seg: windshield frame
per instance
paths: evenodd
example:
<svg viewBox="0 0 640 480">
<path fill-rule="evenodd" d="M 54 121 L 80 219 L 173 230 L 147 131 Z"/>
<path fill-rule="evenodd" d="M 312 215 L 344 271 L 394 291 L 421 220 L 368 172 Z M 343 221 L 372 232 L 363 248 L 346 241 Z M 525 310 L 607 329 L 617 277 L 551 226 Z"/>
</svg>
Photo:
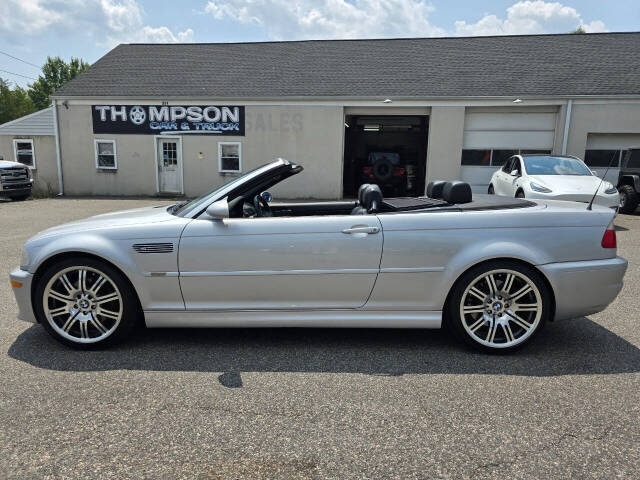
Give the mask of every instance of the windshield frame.
<svg viewBox="0 0 640 480">
<path fill-rule="evenodd" d="M 280 158 L 273 162 L 257 167 L 242 175 L 233 179 L 221 186 L 217 187 L 202 195 L 184 203 L 179 203 L 168 207 L 167 211 L 174 216 L 185 218 L 195 218 L 212 203 L 226 197 L 233 191 L 244 184 L 252 181 L 263 176 L 268 177 L 270 172 L 277 173 L 283 166 L 297 166 L 284 159 Z"/>
<path fill-rule="evenodd" d="M 529 155 L 521 155 L 522 163 L 522 167 L 528 176 L 569 176 L 573 177 L 594 176 L 594 174 L 588 166 L 580 159 L 576 157 L 559 155 L 536 155 L 533 154 Z M 531 173 L 526 162 L 534 158 L 540 158 L 564 160 L 575 162 L 583 167 L 587 172 L 583 174 L 577 174 L 565 173 L 561 174 L 555 173 Z"/>
</svg>

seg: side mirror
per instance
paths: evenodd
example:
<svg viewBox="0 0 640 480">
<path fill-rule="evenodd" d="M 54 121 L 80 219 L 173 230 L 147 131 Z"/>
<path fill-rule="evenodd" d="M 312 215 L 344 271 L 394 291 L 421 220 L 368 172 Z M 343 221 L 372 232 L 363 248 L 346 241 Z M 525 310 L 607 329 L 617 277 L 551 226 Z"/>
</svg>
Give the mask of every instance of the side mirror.
<svg viewBox="0 0 640 480">
<path fill-rule="evenodd" d="M 221 220 L 229 217 L 229 208 L 226 196 L 224 199 L 216 201 L 207 207 L 206 211 L 207 215 L 215 220 Z"/>
<path fill-rule="evenodd" d="M 270 192 L 266 191 L 265 191 L 260 194 L 263 199 L 267 204 L 269 203 L 273 200 L 273 196 Z"/>
<path fill-rule="evenodd" d="M 510 172 L 510 175 L 516 177 L 520 176 L 519 172 L 517 172 L 519 171 L 515 169 Z"/>
</svg>

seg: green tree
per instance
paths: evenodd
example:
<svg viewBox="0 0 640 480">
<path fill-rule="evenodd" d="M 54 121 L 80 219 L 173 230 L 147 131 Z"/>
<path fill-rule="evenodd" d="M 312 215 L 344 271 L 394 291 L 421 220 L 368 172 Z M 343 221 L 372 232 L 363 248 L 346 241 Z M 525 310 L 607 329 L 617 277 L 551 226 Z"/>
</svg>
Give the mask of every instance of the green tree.
<svg viewBox="0 0 640 480">
<path fill-rule="evenodd" d="M 42 68 L 42 73 L 34 83 L 29 87 L 28 94 L 33 103 L 38 110 L 46 108 L 51 104 L 50 97 L 55 91 L 89 67 L 89 64 L 78 58 L 71 58 L 71 62 L 67 63 L 59 57 L 48 57 Z"/>
<path fill-rule="evenodd" d="M 36 111 L 35 106 L 25 90 L 19 87 L 11 88 L 9 82 L 0 77 L 0 124 L 7 122 Z"/>
<path fill-rule="evenodd" d="M 583 26 L 581 25 L 579 25 L 576 29 L 570 32 L 572 34 L 585 34 L 586 32 Z"/>
</svg>

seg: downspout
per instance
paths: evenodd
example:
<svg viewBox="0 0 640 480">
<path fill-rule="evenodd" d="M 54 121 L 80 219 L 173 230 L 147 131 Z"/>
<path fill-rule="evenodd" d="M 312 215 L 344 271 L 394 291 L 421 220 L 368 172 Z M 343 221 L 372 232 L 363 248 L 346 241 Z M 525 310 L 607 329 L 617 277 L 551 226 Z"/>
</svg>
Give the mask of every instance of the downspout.
<svg viewBox="0 0 640 480">
<path fill-rule="evenodd" d="M 59 191 L 58 196 L 62 196 L 64 194 L 63 187 L 63 178 L 61 160 L 61 153 L 59 136 L 59 132 L 57 110 L 57 103 L 55 100 L 52 102 L 54 121 L 55 142 L 56 150 L 56 156 L 58 179 L 58 185 Z"/>
<path fill-rule="evenodd" d="M 573 100 L 569 98 L 567 105 L 567 109 L 566 113 L 564 130 L 563 135 L 562 151 L 562 155 L 566 155 L 567 149 L 569 131 L 571 119 Z"/>
</svg>

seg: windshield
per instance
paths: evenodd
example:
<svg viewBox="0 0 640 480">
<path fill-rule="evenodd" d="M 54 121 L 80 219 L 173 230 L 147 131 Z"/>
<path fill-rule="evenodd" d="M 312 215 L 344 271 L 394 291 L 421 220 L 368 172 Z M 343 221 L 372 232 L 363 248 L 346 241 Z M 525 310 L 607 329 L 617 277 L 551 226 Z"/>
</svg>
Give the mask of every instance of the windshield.
<svg viewBox="0 0 640 480">
<path fill-rule="evenodd" d="M 571 175 L 576 176 L 585 175 L 592 176 L 592 173 L 584 163 L 577 159 L 565 157 L 541 156 L 525 156 L 523 159 L 527 174 L 532 175 Z"/>
<path fill-rule="evenodd" d="M 199 209 L 204 205 L 210 202 L 211 199 L 221 194 L 226 190 L 230 190 L 242 183 L 248 178 L 262 173 L 273 167 L 272 163 L 255 168 L 241 176 L 234 179 L 219 187 L 217 187 L 206 193 L 190 201 L 187 201 L 173 205 L 168 209 L 169 213 L 179 216 L 186 216 L 191 212 Z"/>
</svg>

